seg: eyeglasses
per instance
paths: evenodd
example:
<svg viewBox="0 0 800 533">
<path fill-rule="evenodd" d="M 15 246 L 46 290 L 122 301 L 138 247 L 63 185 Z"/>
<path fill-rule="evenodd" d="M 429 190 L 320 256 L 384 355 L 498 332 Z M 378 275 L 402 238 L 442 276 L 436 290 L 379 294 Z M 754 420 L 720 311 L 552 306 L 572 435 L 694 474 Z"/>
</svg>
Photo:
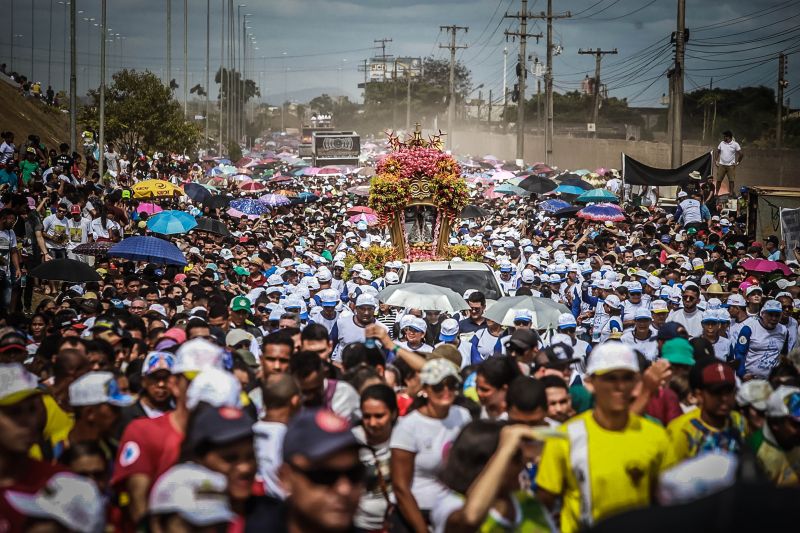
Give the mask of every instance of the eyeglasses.
<svg viewBox="0 0 800 533">
<path fill-rule="evenodd" d="M 330 487 L 334 486 L 340 479 L 345 478 L 352 484 L 359 484 L 363 482 L 366 476 L 366 469 L 364 465 L 359 462 L 351 468 L 342 470 L 335 469 L 315 468 L 312 470 L 305 470 L 290 462 L 288 463 L 290 467 L 297 472 L 301 474 L 313 484 Z"/>
<path fill-rule="evenodd" d="M 431 386 L 432 390 L 437 393 L 443 392 L 445 388 L 446 388 L 452 391 L 457 391 L 458 387 L 458 381 L 454 378 L 445 378 L 444 380 L 437 384 Z"/>
</svg>

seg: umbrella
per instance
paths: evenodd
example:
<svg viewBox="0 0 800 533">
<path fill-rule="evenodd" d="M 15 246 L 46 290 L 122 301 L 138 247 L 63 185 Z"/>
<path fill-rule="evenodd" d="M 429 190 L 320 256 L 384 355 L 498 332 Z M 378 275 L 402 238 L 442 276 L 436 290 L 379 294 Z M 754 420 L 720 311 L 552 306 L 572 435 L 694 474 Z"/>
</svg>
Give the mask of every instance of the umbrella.
<svg viewBox="0 0 800 533">
<path fill-rule="evenodd" d="M 168 181 L 153 179 L 149 179 L 137 183 L 133 185 L 132 190 L 134 193 L 134 198 L 145 198 L 166 197 L 176 195 L 182 195 L 183 191 Z"/>
<path fill-rule="evenodd" d="M 265 184 L 261 182 L 251 181 L 244 184 L 240 187 L 241 190 L 253 192 L 260 191 L 266 188 Z"/>
<path fill-rule="evenodd" d="M 561 218 L 565 218 L 569 217 L 574 216 L 581 211 L 580 207 L 573 206 L 569 206 L 560 209 L 552 214 L 556 216 L 556 217 Z"/>
<path fill-rule="evenodd" d="M 183 266 L 188 264 L 184 255 L 173 243 L 159 238 L 148 236 L 133 236 L 125 239 L 111 248 L 108 254 L 111 257 L 118 257 L 134 261 L 143 261 L 156 264 L 163 264 Z"/>
<path fill-rule="evenodd" d="M 555 190 L 558 185 L 549 179 L 536 176 L 528 176 L 519 183 L 519 187 L 531 193 L 542 194 Z"/>
<path fill-rule="evenodd" d="M 365 213 L 361 213 L 352 216 L 348 219 L 351 223 L 356 224 L 363 221 L 364 222 L 371 226 L 375 225 L 378 221 L 378 217 L 374 214 Z"/>
<path fill-rule="evenodd" d="M 572 206 L 569 203 L 559 199 L 549 199 L 542 202 L 538 205 L 539 209 L 549 213 L 555 213 L 562 209 L 567 208 Z"/>
<path fill-rule="evenodd" d="M 289 199 L 291 204 L 295 204 L 310 203 L 319 200 L 319 196 L 307 191 L 304 191 L 299 193 L 295 196 Z"/>
<path fill-rule="evenodd" d="M 465 219 L 480 218 L 488 216 L 488 212 L 477 206 L 471 204 L 464 207 L 459 215 L 461 219 Z"/>
<path fill-rule="evenodd" d="M 515 173 L 505 170 L 501 170 L 491 175 L 491 178 L 497 181 L 504 181 L 515 177 Z"/>
<path fill-rule="evenodd" d="M 457 293 L 451 289 L 426 283 L 404 283 L 390 286 L 386 288 L 378 294 L 378 298 L 383 302 L 389 305 L 405 308 L 411 308 L 423 310 L 436 310 L 453 314 L 458 311 L 470 309 L 465 300 Z"/>
<path fill-rule="evenodd" d="M 260 215 L 268 213 L 270 211 L 267 205 L 259 200 L 251 199 L 238 199 L 230 202 L 230 207 L 246 215 Z"/>
<path fill-rule="evenodd" d="M 513 185 L 507 184 L 502 184 L 494 188 L 494 192 L 497 194 L 501 194 L 521 196 L 527 196 L 531 194 L 530 192 L 526 190 Z"/>
<path fill-rule="evenodd" d="M 518 296 L 516 297 L 502 297 L 488 307 L 484 314 L 486 318 L 507 327 L 513 327 L 515 315 L 518 311 L 525 310 L 531 311 L 532 317 L 532 329 L 548 329 L 558 327 L 558 316 L 563 313 L 569 313 L 569 309 L 564 305 L 553 301 L 553 299 L 528 296 Z"/>
<path fill-rule="evenodd" d="M 367 177 L 371 177 L 375 175 L 376 173 L 375 169 L 372 167 L 363 167 L 358 170 L 357 175 Z"/>
<path fill-rule="evenodd" d="M 292 177 L 283 175 L 276 175 L 278 176 L 274 176 L 268 180 L 268 183 L 283 183 L 292 181 L 293 179 Z"/>
<path fill-rule="evenodd" d="M 619 201 L 617 196 L 607 189 L 597 188 L 583 193 L 575 200 L 576 202 L 585 203 L 611 202 L 615 203 Z"/>
<path fill-rule="evenodd" d="M 621 208 L 616 205 L 608 203 L 597 203 L 588 205 L 577 213 L 578 217 L 588 220 L 597 221 L 602 221 L 621 222 L 625 220 L 625 216 Z"/>
<path fill-rule="evenodd" d="M 299 175 L 310 176 L 316 176 L 320 169 L 317 167 L 305 167 L 300 170 Z"/>
<path fill-rule="evenodd" d="M 206 217 L 196 217 L 197 224 L 194 229 L 196 231 L 202 231 L 223 236 L 230 236 L 231 233 L 226 225 L 221 221 L 217 219 Z"/>
<path fill-rule="evenodd" d="M 101 256 L 106 255 L 108 251 L 115 243 L 111 241 L 97 241 L 95 242 L 89 242 L 78 245 L 71 251 L 76 254 L 91 256 Z"/>
<path fill-rule="evenodd" d="M 231 197 L 223 195 L 213 195 L 202 204 L 211 208 L 223 208 L 227 207 L 230 203 L 232 199 Z"/>
<path fill-rule="evenodd" d="M 343 170 L 339 167 L 335 166 L 326 166 L 319 169 L 317 173 L 318 176 L 334 176 L 343 174 Z"/>
<path fill-rule="evenodd" d="M 196 219 L 186 212 L 175 210 L 164 211 L 153 216 L 147 220 L 147 227 L 154 232 L 167 235 L 185 233 L 194 228 L 197 224 Z"/>
<path fill-rule="evenodd" d="M 239 218 L 246 217 L 250 219 L 258 219 L 260 215 L 256 215 L 244 213 L 233 208 L 229 208 L 226 212 L 228 215 L 234 218 Z"/>
<path fill-rule="evenodd" d="M 792 273 L 791 269 L 784 263 L 762 259 L 747 259 L 739 264 L 748 271 L 766 273 L 772 272 L 779 270 L 785 275 L 791 275 Z"/>
<path fill-rule="evenodd" d="M 563 194 L 567 195 L 571 195 L 576 197 L 581 195 L 586 191 L 582 188 L 570 185 L 559 185 L 554 191 L 554 192 Z"/>
<path fill-rule="evenodd" d="M 573 186 L 581 188 L 585 190 L 590 190 L 596 187 L 584 180 L 580 178 L 574 177 L 570 177 L 565 179 L 560 180 L 560 185 L 566 185 Z"/>
<path fill-rule="evenodd" d="M 92 281 L 101 281 L 101 276 L 89 265 L 80 261 L 72 259 L 56 259 L 42 263 L 31 271 L 30 275 L 36 278 L 57 281 L 64 281 L 74 283 L 80 283 Z"/>
<path fill-rule="evenodd" d="M 579 175 L 577 176 L 582 176 L 590 173 L 590 171 L 586 169 L 581 169 L 573 171 L 573 173 Z"/>
<path fill-rule="evenodd" d="M 346 212 L 349 215 L 355 215 L 360 213 L 371 214 L 376 214 L 374 210 L 368 207 L 364 206 L 353 206 L 355 207 L 348 208 Z"/>
<path fill-rule="evenodd" d="M 345 190 L 350 194 L 361 196 L 369 196 L 370 186 L 368 185 L 361 185 L 357 186 L 351 187 Z"/>
<path fill-rule="evenodd" d="M 263 204 L 270 207 L 276 207 L 290 204 L 292 202 L 286 196 L 279 194 L 266 194 L 260 197 L 259 197 L 258 201 Z M 241 210 L 245 212 L 247 211 Z"/>
<path fill-rule="evenodd" d="M 502 197 L 504 193 L 495 190 L 495 187 L 490 187 L 481 193 L 484 198 L 489 199 L 495 199 L 500 198 Z"/>
<path fill-rule="evenodd" d="M 162 211 L 161 207 L 155 204 L 151 203 L 140 203 L 138 207 L 136 208 L 136 212 L 141 213 L 147 213 L 148 215 L 152 215 L 158 213 Z"/>
<path fill-rule="evenodd" d="M 589 174 L 584 176 L 584 180 L 591 184 L 594 187 L 604 187 L 607 181 L 605 177 L 599 175 L 594 173 Z"/>
<path fill-rule="evenodd" d="M 184 191 L 186 195 L 190 197 L 194 202 L 198 203 L 202 203 L 211 197 L 210 191 L 205 187 L 197 183 L 187 183 L 184 187 Z"/>
</svg>

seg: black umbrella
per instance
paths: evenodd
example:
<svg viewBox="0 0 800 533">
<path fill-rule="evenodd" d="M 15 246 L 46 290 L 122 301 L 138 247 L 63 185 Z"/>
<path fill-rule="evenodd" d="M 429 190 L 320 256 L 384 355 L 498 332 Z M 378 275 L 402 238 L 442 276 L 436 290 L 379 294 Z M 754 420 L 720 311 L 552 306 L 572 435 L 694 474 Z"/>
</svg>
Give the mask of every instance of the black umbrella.
<svg viewBox="0 0 800 533">
<path fill-rule="evenodd" d="M 222 195 L 215 195 L 208 198 L 203 204 L 208 207 L 213 208 L 227 208 L 230 203 L 231 199 L 230 197 Z"/>
<path fill-rule="evenodd" d="M 561 185 L 566 185 L 573 186 L 581 188 L 585 190 L 591 190 L 595 188 L 589 183 L 581 178 L 577 177 L 571 177 L 559 180 Z"/>
<path fill-rule="evenodd" d="M 106 255 L 108 251 L 115 243 L 110 241 L 99 241 L 95 242 L 89 242 L 79 245 L 72 250 L 73 253 L 81 255 L 94 256 L 99 256 Z"/>
<path fill-rule="evenodd" d="M 92 281 L 101 281 L 101 276 L 94 269 L 87 264 L 77 260 L 69 259 L 55 259 L 41 264 L 31 271 L 30 275 L 36 278 L 48 280 L 72 282 L 73 283 L 80 283 Z"/>
<path fill-rule="evenodd" d="M 226 225 L 221 221 L 217 219 L 206 217 L 196 217 L 197 225 L 192 230 L 198 231 L 202 231 L 223 236 L 230 236 L 231 233 Z"/>
<path fill-rule="evenodd" d="M 554 190 L 557 188 L 557 184 L 551 180 L 546 178 L 542 178 L 534 175 L 531 175 L 522 180 L 518 185 L 521 188 L 536 194 L 544 194 Z"/>
<path fill-rule="evenodd" d="M 201 185 L 196 183 L 189 183 L 184 186 L 184 192 L 194 201 L 198 203 L 202 203 L 206 201 L 212 197 L 210 191 Z"/>
<path fill-rule="evenodd" d="M 579 175 L 574 173 L 568 172 L 567 172 L 553 178 L 555 179 L 559 182 L 562 183 L 566 180 L 575 179 L 581 180 L 583 178 Z"/>
<path fill-rule="evenodd" d="M 488 212 L 477 206 L 469 204 L 463 208 L 460 214 L 460 219 L 465 219 L 480 218 L 488 216 Z"/>
<path fill-rule="evenodd" d="M 571 207 L 566 207 L 558 210 L 552 214 L 559 218 L 566 218 L 574 216 L 583 208 L 576 206 L 569 206 Z"/>
</svg>

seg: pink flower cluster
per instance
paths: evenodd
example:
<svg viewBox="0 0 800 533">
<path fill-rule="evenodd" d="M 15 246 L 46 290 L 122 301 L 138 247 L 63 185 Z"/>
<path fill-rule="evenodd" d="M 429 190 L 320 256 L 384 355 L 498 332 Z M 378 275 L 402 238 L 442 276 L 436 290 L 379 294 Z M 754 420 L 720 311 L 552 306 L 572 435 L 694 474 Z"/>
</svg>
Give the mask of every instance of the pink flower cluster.
<svg viewBox="0 0 800 533">
<path fill-rule="evenodd" d="M 413 147 L 396 151 L 385 157 L 378 163 L 377 170 L 378 174 L 386 172 L 394 174 L 398 171 L 401 177 L 410 178 L 426 176 L 431 177 L 445 169 L 449 169 L 454 175 L 460 175 L 461 170 L 451 156 L 435 148 L 427 148 Z M 386 168 L 395 165 L 400 168 L 392 169 Z"/>
</svg>

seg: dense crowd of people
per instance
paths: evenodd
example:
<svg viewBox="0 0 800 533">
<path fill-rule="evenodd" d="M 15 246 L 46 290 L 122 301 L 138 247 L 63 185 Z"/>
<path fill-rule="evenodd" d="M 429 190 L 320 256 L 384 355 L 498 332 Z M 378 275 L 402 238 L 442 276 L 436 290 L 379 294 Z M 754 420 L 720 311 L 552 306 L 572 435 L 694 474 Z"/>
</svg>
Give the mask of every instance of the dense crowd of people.
<svg viewBox="0 0 800 533">
<path fill-rule="evenodd" d="M 404 263 L 390 260 L 376 267 L 351 261 L 353 251 L 392 243 L 387 229 L 347 214 L 366 201 L 351 188 L 369 183 L 363 171 L 298 176 L 301 163 L 284 149 L 268 154 L 272 173 L 247 189 L 225 166 L 252 173 L 246 163 L 150 154 L 109 144 L 100 155 L 90 138 L 82 156 L 65 144 L 49 150 L 34 134 L 18 147 L 13 134 L 4 131 L 0 155 L 0 531 L 218 531 L 399 532 L 620 530 L 634 514 L 673 509 L 675 518 L 695 503 L 754 484 L 774 502 L 790 502 L 800 481 L 799 258 L 773 235 L 757 243 L 712 181 L 688 177 L 672 211 L 659 205 L 652 189 L 626 204 L 623 223 L 557 216 L 541 207 L 548 195 L 489 197 L 479 182 L 471 182 L 472 202 L 488 215 L 456 221 L 449 243 L 480 251 L 503 294 L 560 303 L 558 321 L 544 328 L 530 308 L 518 308 L 509 324 L 485 316 L 497 302 L 475 288 L 465 291 L 463 312 L 387 306 L 380 292 L 402 280 Z M 113 243 L 144 234 L 168 240 L 179 248 L 189 264 L 178 266 L 74 252 L 79 245 Z M 65 257 L 92 266 L 101 281 L 62 283 L 29 275 L 39 265 Z M 147 221 L 162 208 L 216 220 L 218 226 L 169 235 L 155 235 Z M 138 198 L 133 185 L 150 178 L 181 186 L 204 182 L 212 193 L 199 201 L 180 194 L 164 198 Z M 303 200 L 249 215 L 229 208 L 229 201 L 278 191 Z M 786 530 L 791 507 L 732 509 L 728 513 L 754 513 L 765 530 Z M 696 514 L 692 528 L 712 531 L 715 511 Z M 614 172 L 608 172 L 608 190 L 632 197 Z M 99 176 L 95 157 L 105 157 L 107 174 Z M 763 260 L 758 271 L 744 266 L 753 259 Z"/>
</svg>

